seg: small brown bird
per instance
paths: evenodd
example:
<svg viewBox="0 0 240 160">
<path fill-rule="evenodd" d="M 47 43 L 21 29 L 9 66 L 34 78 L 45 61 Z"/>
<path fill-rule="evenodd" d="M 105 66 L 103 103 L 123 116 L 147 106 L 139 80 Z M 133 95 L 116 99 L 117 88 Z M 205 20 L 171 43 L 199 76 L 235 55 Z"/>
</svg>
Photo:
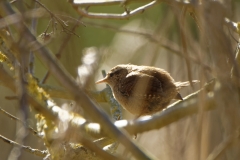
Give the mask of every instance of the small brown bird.
<svg viewBox="0 0 240 160">
<path fill-rule="evenodd" d="M 176 99 L 183 100 L 179 93 L 179 89 L 186 86 L 190 85 L 188 81 L 186 82 L 175 82 L 168 72 L 162 69 L 154 67 L 148 66 L 140 66 L 128 64 L 121 64 L 123 65 L 118 65 L 111 69 L 109 73 L 106 76 L 106 77 L 96 82 L 97 84 L 102 83 L 107 83 L 111 88 L 114 96 L 117 101 L 127 110 L 138 117 L 145 115 L 151 115 L 166 108 L 172 99 Z M 191 82 L 195 83 L 199 82 L 198 80 L 194 80 Z"/>
</svg>

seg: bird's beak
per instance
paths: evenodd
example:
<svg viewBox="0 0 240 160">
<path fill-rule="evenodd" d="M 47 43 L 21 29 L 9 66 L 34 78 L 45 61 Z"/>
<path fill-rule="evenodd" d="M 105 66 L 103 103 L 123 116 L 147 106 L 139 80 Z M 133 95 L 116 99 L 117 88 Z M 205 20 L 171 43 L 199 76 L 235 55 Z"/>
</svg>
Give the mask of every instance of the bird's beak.
<svg viewBox="0 0 240 160">
<path fill-rule="evenodd" d="M 108 77 L 106 77 L 102 79 L 97 81 L 97 82 L 94 83 L 98 84 L 103 83 L 107 83 L 108 78 L 107 80 Z"/>
</svg>

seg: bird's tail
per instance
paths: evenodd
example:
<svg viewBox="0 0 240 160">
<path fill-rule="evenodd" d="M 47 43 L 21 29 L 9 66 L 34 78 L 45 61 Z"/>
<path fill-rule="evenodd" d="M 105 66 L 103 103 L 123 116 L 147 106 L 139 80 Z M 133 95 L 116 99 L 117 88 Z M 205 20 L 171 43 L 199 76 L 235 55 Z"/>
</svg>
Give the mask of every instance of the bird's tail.
<svg viewBox="0 0 240 160">
<path fill-rule="evenodd" d="M 174 83 L 179 90 L 180 88 L 190 86 L 190 82 L 188 81 L 184 82 L 176 82 Z M 195 84 L 201 82 L 198 80 L 192 80 L 192 84 Z"/>
</svg>

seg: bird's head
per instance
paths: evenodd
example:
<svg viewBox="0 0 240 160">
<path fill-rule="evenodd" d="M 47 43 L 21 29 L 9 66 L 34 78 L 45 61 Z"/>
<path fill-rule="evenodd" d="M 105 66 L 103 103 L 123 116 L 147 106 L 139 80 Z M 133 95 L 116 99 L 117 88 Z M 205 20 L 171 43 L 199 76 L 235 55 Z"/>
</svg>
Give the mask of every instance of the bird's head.
<svg viewBox="0 0 240 160">
<path fill-rule="evenodd" d="M 128 65 L 117 65 L 108 72 L 105 78 L 102 79 L 97 81 L 96 84 L 105 83 L 106 83 L 112 87 L 113 87 L 124 78 L 127 76 L 129 68 Z"/>
</svg>

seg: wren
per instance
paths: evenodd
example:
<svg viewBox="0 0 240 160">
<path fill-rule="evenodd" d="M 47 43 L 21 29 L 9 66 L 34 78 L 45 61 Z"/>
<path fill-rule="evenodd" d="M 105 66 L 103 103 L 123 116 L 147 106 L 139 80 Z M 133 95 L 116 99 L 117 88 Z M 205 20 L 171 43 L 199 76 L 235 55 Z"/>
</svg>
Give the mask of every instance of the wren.
<svg viewBox="0 0 240 160">
<path fill-rule="evenodd" d="M 113 94 L 115 98 L 122 106 L 124 108 L 128 111 L 134 115 L 138 117 L 145 115 L 151 115 L 162 110 L 167 107 L 172 99 L 183 100 L 179 92 L 179 90 L 183 87 L 189 86 L 191 84 L 188 82 L 175 82 L 168 72 L 162 69 L 154 67 L 148 66 L 140 66 L 128 64 L 122 64 L 118 65 L 111 69 L 109 73 L 107 73 L 106 77 L 96 82 L 96 84 L 103 83 L 107 83 L 111 87 Z M 193 80 L 192 83 L 196 83 L 200 81 L 197 80 Z"/>
</svg>

